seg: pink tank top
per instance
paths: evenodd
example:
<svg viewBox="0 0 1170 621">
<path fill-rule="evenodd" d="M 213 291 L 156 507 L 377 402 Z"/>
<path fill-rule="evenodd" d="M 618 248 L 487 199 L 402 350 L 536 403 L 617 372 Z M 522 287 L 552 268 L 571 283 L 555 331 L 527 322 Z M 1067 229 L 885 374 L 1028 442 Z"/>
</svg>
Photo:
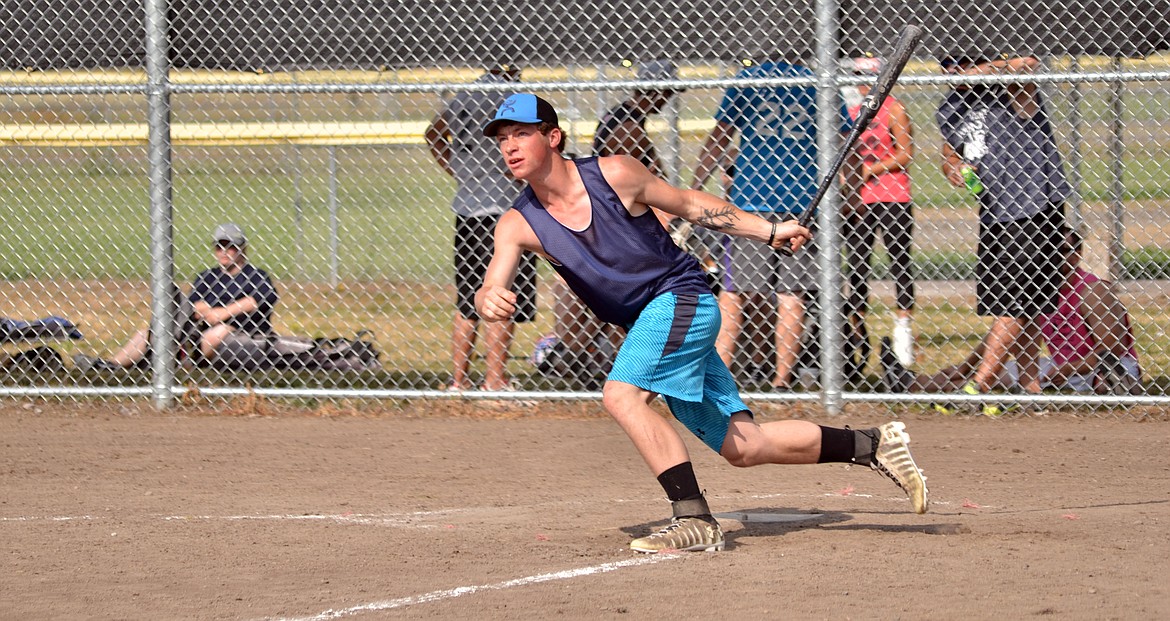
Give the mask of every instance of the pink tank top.
<svg viewBox="0 0 1170 621">
<path fill-rule="evenodd" d="M 888 96 L 874 119 L 866 130 L 859 138 L 857 151 L 867 164 L 894 157 L 895 151 L 894 138 L 890 130 L 889 117 L 889 108 L 895 99 Z M 911 186 L 909 173 L 903 170 L 872 176 L 860 190 L 862 202 L 868 204 L 887 202 L 892 203 L 907 203 L 911 201 Z M 860 106 L 854 106 L 849 109 L 850 117 L 856 119 Z"/>
<path fill-rule="evenodd" d="M 1038 322 L 1055 364 L 1060 365 L 1081 359 L 1095 350 L 1095 344 L 1092 335 L 1080 311 L 1084 287 L 1099 280 L 1097 276 L 1078 267 L 1075 272 L 1060 290 L 1058 308 L 1055 313 L 1039 316 Z M 1125 343 L 1129 355 L 1136 359 L 1136 351 L 1128 314 L 1122 317 L 1127 333 Z"/>
</svg>

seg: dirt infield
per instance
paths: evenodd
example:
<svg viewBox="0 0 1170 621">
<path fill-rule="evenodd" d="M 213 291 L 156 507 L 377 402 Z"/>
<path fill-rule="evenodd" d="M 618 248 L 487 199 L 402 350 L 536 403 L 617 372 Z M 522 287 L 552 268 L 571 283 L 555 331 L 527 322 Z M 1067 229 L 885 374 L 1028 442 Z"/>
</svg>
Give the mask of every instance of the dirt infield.
<svg viewBox="0 0 1170 621">
<path fill-rule="evenodd" d="M 518 410 L 424 403 L 376 409 L 278 413 L 251 406 L 191 407 L 162 415 L 144 405 L 0 401 L 0 619 L 422 619 L 593 619 L 964 618 L 1149 619 L 1170 617 L 1167 560 L 1170 556 L 1170 436 L 1166 422 L 1056 416 L 998 420 L 903 415 L 933 495 L 930 514 L 914 515 L 902 493 L 876 473 L 838 465 L 733 469 L 688 436 L 698 476 L 727 531 L 728 549 L 722 553 L 637 556 L 624 549 L 629 540 L 658 525 L 670 508 L 628 441 L 592 402 Z M 888 416 L 874 411 L 834 419 L 834 424 L 875 425 Z M 270 416 L 229 416 L 265 410 Z"/>
</svg>

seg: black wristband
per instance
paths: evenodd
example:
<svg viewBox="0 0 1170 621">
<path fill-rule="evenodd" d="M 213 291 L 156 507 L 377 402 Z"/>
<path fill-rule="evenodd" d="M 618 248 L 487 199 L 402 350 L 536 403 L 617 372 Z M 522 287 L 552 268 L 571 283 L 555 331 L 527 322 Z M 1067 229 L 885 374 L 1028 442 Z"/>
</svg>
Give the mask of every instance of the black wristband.
<svg viewBox="0 0 1170 621">
<path fill-rule="evenodd" d="M 776 233 L 777 223 L 773 222 L 772 223 L 770 236 L 767 244 L 771 247 L 774 242 Z"/>
</svg>

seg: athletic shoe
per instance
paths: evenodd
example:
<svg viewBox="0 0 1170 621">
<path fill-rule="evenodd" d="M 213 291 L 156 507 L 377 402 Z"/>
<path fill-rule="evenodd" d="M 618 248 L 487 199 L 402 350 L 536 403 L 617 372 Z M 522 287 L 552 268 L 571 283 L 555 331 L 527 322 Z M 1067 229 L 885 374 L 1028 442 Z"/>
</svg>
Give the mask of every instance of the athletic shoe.
<svg viewBox="0 0 1170 621">
<path fill-rule="evenodd" d="M 913 366 L 915 359 L 915 341 L 909 318 L 899 317 L 895 319 L 895 324 L 893 332 L 893 350 L 899 362 L 905 367 Z"/>
<path fill-rule="evenodd" d="M 936 413 L 946 416 L 957 414 L 957 408 L 955 404 L 949 403 L 931 403 L 930 406 Z"/>
<path fill-rule="evenodd" d="M 74 367 L 83 373 L 91 370 L 110 371 L 123 369 L 122 367 L 112 362 L 99 357 L 78 353 L 73 356 Z"/>
<path fill-rule="evenodd" d="M 715 522 L 695 517 L 672 518 L 671 523 L 652 535 L 633 540 L 629 545 L 633 551 L 652 554 L 667 550 L 690 551 L 703 551 L 710 552 L 723 550 L 725 545 L 724 537 L 720 526 Z"/>
<path fill-rule="evenodd" d="M 928 495 L 925 476 L 916 464 L 908 448 L 910 437 L 905 431 L 905 423 L 898 421 L 893 421 L 884 424 L 872 431 L 876 431 L 874 454 L 870 466 L 895 482 L 910 498 L 914 511 L 920 515 L 928 510 Z"/>
<path fill-rule="evenodd" d="M 915 374 L 904 367 L 898 359 L 892 348 L 889 337 L 882 337 L 880 344 L 879 358 L 883 368 L 883 381 L 887 392 L 896 393 L 908 393 Z"/>
<path fill-rule="evenodd" d="M 954 415 L 964 411 L 969 412 L 975 409 L 969 402 L 945 402 L 941 403 L 938 402 L 930 404 L 934 411 L 943 415 Z M 983 394 L 974 382 L 968 382 L 956 393 L 962 395 L 978 395 Z"/>
<path fill-rule="evenodd" d="M 1019 403 L 1000 403 L 984 402 L 971 409 L 978 409 L 983 416 L 992 417 L 998 417 L 1010 412 L 1020 409 Z M 978 386 L 973 382 L 967 382 L 960 391 L 960 394 L 973 395 L 981 395 L 986 394 L 979 390 Z M 953 405 L 941 406 L 935 403 L 935 409 L 945 414 L 952 413 L 957 408 Z M 949 406 L 950 411 L 946 411 Z"/>
<path fill-rule="evenodd" d="M 981 412 L 983 416 L 992 417 L 999 417 L 1009 413 L 1020 411 L 1023 407 L 1018 403 L 1014 402 L 986 403 L 982 404 Z"/>
</svg>

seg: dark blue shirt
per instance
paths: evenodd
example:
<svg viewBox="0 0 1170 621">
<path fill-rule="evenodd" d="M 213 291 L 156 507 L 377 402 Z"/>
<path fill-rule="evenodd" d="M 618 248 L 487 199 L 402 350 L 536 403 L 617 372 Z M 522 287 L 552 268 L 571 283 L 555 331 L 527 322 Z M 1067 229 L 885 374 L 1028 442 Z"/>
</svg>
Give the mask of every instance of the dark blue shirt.
<svg viewBox="0 0 1170 621">
<path fill-rule="evenodd" d="M 267 273 L 249 264 L 245 264 L 239 273 L 230 277 L 222 268 L 216 267 L 203 272 L 195 279 L 189 299 L 192 303 L 203 301 L 214 307 L 222 307 L 245 297 L 252 297 L 257 303 L 258 307 L 255 312 L 238 314 L 226 321 L 227 324 L 243 332 L 254 335 L 266 335 L 272 333 L 271 316 L 278 299 L 277 291 Z"/>
<path fill-rule="evenodd" d="M 1071 195 L 1071 187 L 1066 180 L 1061 158 L 1054 141 L 1052 128 L 1042 101 L 1038 101 L 1040 109 L 1030 118 L 1024 118 L 1017 114 L 1007 90 L 1001 87 L 976 86 L 969 89 L 951 91 L 940 105 L 936 117 L 943 137 L 963 159 L 976 165 L 979 177 L 985 189 L 979 196 L 985 216 L 992 220 L 1004 222 L 1028 218 L 1066 200 Z"/>
<path fill-rule="evenodd" d="M 555 270 L 563 277 L 572 291 L 603 321 L 623 326 L 630 326 L 649 302 L 665 292 L 711 294 L 698 261 L 677 246 L 651 211 L 635 217 L 630 214 L 600 171 L 596 156 L 575 161 L 592 205 L 591 221 L 583 231 L 568 229 L 549 214 L 530 188 L 526 188 L 514 205 L 532 227 Z"/>
</svg>

